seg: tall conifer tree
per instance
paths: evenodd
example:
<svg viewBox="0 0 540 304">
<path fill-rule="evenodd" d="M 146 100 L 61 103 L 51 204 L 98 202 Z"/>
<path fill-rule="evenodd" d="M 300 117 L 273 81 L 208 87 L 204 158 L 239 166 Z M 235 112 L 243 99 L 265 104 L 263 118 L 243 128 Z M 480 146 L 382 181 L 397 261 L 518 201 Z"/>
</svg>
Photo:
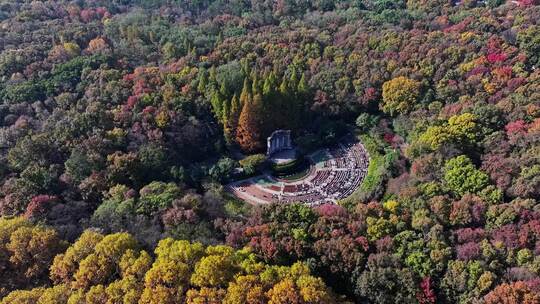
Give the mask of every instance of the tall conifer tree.
<svg viewBox="0 0 540 304">
<path fill-rule="evenodd" d="M 225 121 L 225 127 L 224 125 L 226 139 L 229 144 L 235 140 L 239 117 L 242 109 L 238 98 L 236 94 L 232 97 L 229 115 Z"/>
<path fill-rule="evenodd" d="M 251 85 L 248 78 L 246 77 L 244 80 L 244 82 L 242 92 L 241 91 L 239 102 L 240 100 L 240 105 L 243 107 L 245 103 L 250 101 L 252 97 L 251 96 Z"/>
<path fill-rule="evenodd" d="M 222 117 L 223 119 L 223 105 L 226 99 L 226 97 L 220 92 L 222 91 L 214 90 L 212 94 L 210 102 L 211 102 L 212 108 L 214 112 L 215 117 L 219 120 L 217 121 L 223 122 Z"/>
<path fill-rule="evenodd" d="M 237 131 L 236 134 L 236 138 L 238 143 L 243 150 L 250 153 L 256 152 L 262 149 L 261 135 L 261 121 L 262 99 L 261 94 L 256 94 L 253 99 L 245 103 L 239 118 Z"/>
<path fill-rule="evenodd" d="M 198 82 L 197 91 L 202 94 L 206 91 L 206 89 L 208 81 L 207 74 L 205 69 L 201 69 L 199 72 Z"/>
<path fill-rule="evenodd" d="M 300 95 L 307 95 L 309 89 L 307 81 L 305 74 L 302 74 L 301 78 L 298 84 L 297 90 Z"/>
</svg>

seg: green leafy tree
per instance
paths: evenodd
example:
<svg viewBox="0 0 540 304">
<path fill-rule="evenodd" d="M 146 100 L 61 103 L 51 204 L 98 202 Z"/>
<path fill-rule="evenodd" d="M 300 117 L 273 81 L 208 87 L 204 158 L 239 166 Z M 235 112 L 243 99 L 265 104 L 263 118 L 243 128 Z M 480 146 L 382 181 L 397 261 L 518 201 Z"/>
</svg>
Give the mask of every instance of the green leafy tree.
<svg viewBox="0 0 540 304">
<path fill-rule="evenodd" d="M 538 66 L 540 63 L 540 58 L 539 54 L 540 50 L 540 26 L 536 25 L 533 25 L 522 31 L 518 33 L 517 38 L 520 48 L 526 51 L 530 64 Z"/>
<path fill-rule="evenodd" d="M 420 137 L 420 141 L 428 145 L 432 150 L 436 150 L 445 145 L 451 144 L 457 147 L 467 147 L 476 144 L 479 138 L 480 129 L 477 123 L 477 119 L 476 115 L 469 113 L 465 113 L 460 115 L 455 115 L 449 118 L 448 122 L 440 126 L 430 126 Z"/>
<path fill-rule="evenodd" d="M 247 157 L 239 161 L 239 162 L 243 169 L 246 174 L 249 175 L 253 174 L 259 170 L 260 170 L 262 165 L 265 163 L 266 159 L 266 155 L 262 154 L 256 154 L 248 156 Z"/>
<path fill-rule="evenodd" d="M 355 293 L 363 298 L 375 303 L 415 303 L 417 291 L 414 281 L 414 277 L 412 272 L 406 268 L 402 268 L 396 259 L 389 255 L 384 254 L 380 254 L 369 259 L 366 271 L 362 272 L 357 281 Z"/>
<path fill-rule="evenodd" d="M 485 173 L 477 169 L 468 157 L 464 155 L 459 156 L 451 159 L 446 162 L 444 170 L 444 179 L 449 188 L 457 195 L 462 196 L 467 193 L 471 193 L 474 194 L 479 192 L 489 185 L 489 178 Z"/>
<path fill-rule="evenodd" d="M 171 206 L 173 201 L 174 200 L 181 197 L 182 193 L 182 189 L 174 183 L 169 183 L 159 182 L 155 181 L 147 185 L 140 190 L 140 197 L 137 203 L 137 212 L 143 214 L 151 214 L 158 211 L 163 210 Z"/>
<path fill-rule="evenodd" d="M 232 159 L 225 157 L 218 160 L 218 162 L 214 165 L 213 165 L 209 172 L 211 177 L 220 182 L 224 182 L 228 181 L 231 176 L 233 169 L 237 166 L 237 162 L 236 162 Z"/>
</svg>

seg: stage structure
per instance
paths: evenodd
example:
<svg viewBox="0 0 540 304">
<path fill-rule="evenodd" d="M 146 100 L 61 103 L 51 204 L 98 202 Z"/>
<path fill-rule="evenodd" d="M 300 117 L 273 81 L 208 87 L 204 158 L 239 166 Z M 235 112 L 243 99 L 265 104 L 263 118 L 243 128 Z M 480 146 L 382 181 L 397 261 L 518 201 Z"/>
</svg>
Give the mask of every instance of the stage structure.
<svg viewBox="0 0 540 304">
<path fill-rule="evenodd" d="M 267 156 L 270 157 L 274 154 L 286 150 L 292 150 L 293 148 L 291 138 L 291 130 L 275 130 L 267 139 Z"/>
</svg>

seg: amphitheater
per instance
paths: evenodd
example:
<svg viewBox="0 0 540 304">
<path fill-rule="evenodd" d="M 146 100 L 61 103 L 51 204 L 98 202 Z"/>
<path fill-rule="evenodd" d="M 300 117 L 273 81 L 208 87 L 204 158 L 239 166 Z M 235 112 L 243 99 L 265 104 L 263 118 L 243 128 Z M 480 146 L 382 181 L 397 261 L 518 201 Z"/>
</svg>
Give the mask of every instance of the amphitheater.
<svg viewBox="0 0 540 304">
<path fill-rule="evenodd" d="M 303 202 L 310 205 L 316 205 L 324 203 L 334 203 L 351 195 L 359 186 L 366 174 L 369 162 L 368 154 L 362 144 L 351 136 L 345 136 L 337 145 L 319 150 L 307 156 L 311 162 L 311 166 L 307 175 L 300 179 L 292 181 L 274 178 L 268 173 L 232 183 L 228 185 L 228 189 L 238 197 L 252 204 L 264 204 L 276 202 L 286 203 L 291 202 Z"/>
</svg>

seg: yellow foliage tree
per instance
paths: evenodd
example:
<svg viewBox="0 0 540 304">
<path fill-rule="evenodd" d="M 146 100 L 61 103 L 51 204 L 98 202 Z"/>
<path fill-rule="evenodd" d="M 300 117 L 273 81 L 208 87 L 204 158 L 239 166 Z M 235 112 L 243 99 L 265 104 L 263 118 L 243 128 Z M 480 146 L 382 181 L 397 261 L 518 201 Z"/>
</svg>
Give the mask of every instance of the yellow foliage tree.
<svg viewBox="0 0 540 304">
<path fill-rule="evenodd" d="M 50 288 L 41 288 L 24 291 L 13 291 L 2 300 L 0 304 L 24 303 L 33 304 L 110 304 L 114 303 L 131 304 L 174 304 L 178 303 L 197 304 L 238 304 L 292 303 L 307 304 L 326 303 L 331 304 L 335 302 L 333 295 L 320 278 L 312 276 L 306 264 L 297 263 L 289 267 L 264 265 L 248 248 L 239 250 L 223 245 L 205 247 L 201 244 L 167 238 L 160 241 L 155 251 L 156 256 L 155 260 L 146 252 L 138 249 L 137 242 L 128 233 L 117 233 L 105 236 L 92 231 L 85 231 L 77 241 L 63 254 L 57 256 L 51 268 L 51 278 L 58 284 Z M 0 239 L 6 230 L 32 229 L 32 225 L 20 220 L 13 220 L 10 225 L 0 226 Z"/>
<path fill-rule="evenodd" d="M 67 249 L 65 253 L 57 255 L 54 260 L 50 270 L 50 276 L 54 283 L 67 283 L 71 281 L 74 274 L 79 267 L 79 263 L 94 251 L 96 245 L 103 239 L 103 235 L 100 234 L 91 230 L 87 230 L 81 234 L 81 235 L 75 243 Z"/>
<path fill-rule="evenodd" d="M 436 150 L 446 144 L 465 145 L 476 142 L 478 135 L 478 127 L 476 115 L 469 113 L 464 113 L 460 115 L 455 115 L 449 118 L 449 121 L 440 126 L 430 126 L 420 137 L 420 142 L 429 146 L 432 150 Z"/>
<path fill-rule="evenodd" d="M 382 92 L 383 102 L 381 105 L 381 109 L 386 113 L 391 115 L 407 113 L 412 110 L 419 96 L 421 84 L 417 81 L 403 76 L 400 76 L 384 83 Z"/>
<path fill-rule="evenodd" d="M 195 289 L 191 289 L 187 291 L 186 295 L 186 299 L 185 304 L 221 304 L 225 295 L 226 291 L 224 289 L 216 288 L 208 288 L 204 287 L 199 290 Z"/>
</svg>

